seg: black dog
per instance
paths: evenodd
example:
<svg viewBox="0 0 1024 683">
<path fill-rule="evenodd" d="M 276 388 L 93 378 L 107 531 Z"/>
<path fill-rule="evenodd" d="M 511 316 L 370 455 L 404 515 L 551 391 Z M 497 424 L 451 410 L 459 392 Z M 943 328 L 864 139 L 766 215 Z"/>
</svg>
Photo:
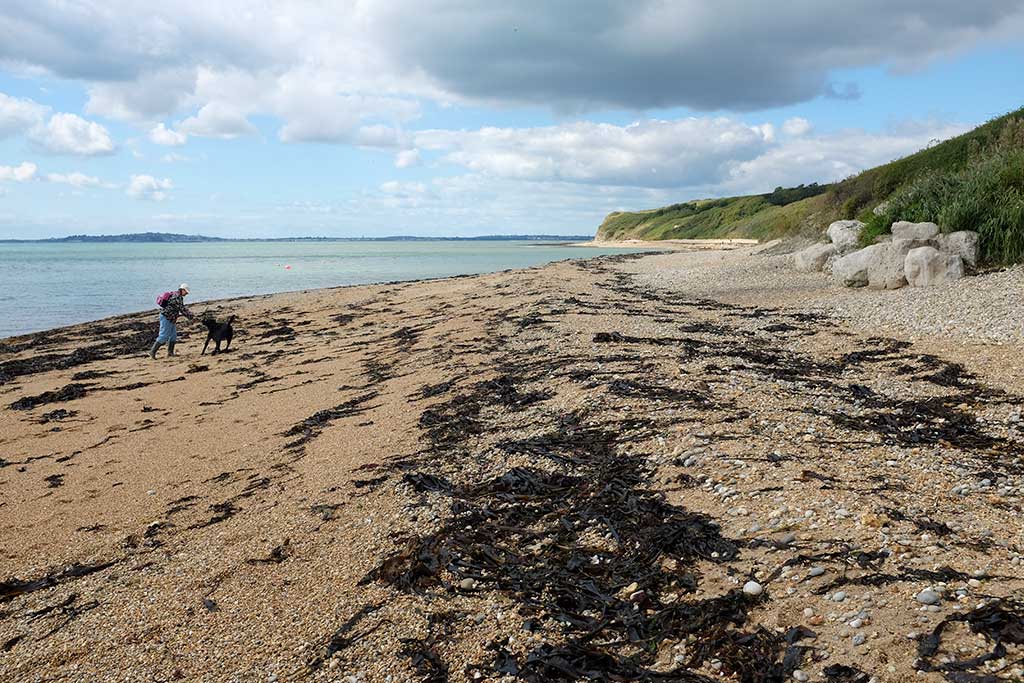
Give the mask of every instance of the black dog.
<svg viewBox="0 0 1024 683">
<path fill-rule="evenodd" d="M 223 340 L 225 344 L 224 350 L 227 351 L 232 339 L 233 334 L 232 323 L 235 318 L 234 314 L 224 323 L 219 323 L 212 319 L 206 319 L 202 321 L 208 329 L 208 335 L 201 355 L 204 354 L 211 340 L 215 342 L 215 347 L 212 353 L 214 355 L 221 351 L 220 345 Z"/>
</svg>

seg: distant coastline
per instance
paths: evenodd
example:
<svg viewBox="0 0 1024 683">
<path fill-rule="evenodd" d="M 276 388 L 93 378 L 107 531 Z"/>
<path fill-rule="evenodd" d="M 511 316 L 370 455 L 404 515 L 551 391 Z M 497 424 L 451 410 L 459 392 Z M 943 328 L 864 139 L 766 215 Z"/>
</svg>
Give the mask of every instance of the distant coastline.
<svg viewBox="0 0 1024 683">
<path fill-rule="evenodd" d="M 429 237 L 400 235 L 377 237 L 314 237 L 308 236 L 273 238 L 226 238 L 198 235 L 190 235 L 171 233 L 146 232 L 115 235 L 74 235 L 63 237 L 32 239 L 0 239 L 0 243 L 171 243 L 226 242 L 335 242 L 358 241 L 552 241 L 575 242 L 592 239 L 587 235 L 491 235 L 468 237 Z"/>
</svg>

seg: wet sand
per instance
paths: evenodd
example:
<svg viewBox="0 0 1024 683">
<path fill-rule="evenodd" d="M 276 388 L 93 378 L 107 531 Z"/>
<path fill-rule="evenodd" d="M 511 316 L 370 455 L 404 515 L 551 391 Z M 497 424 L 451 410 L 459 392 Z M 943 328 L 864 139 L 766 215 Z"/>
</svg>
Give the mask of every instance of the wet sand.
<svg viewBox="0 0 1024 683">
<path fill-rule="evenodd" d="M 1021 397 L 1020 349 L 866 334 L 766 291 L 694 296 L 637 285 L 636 266 L 653 257 L 626 255 L 481 276 L 278 295 L 192 307 L 238 317 L 233 351 L 200 357 L 205 327 L 184 328 L 177 358 L 150 361 L 144 351 L 156 329 L 152 316 L 128 316 L 0 343 L 0 681 L 351 681 L 578 680 L 599 671 L 605 680 L 723 681 L 864 681 L 954 681 L 970 672 L 1011 680 L 1024 653 Z"/>
</svg>

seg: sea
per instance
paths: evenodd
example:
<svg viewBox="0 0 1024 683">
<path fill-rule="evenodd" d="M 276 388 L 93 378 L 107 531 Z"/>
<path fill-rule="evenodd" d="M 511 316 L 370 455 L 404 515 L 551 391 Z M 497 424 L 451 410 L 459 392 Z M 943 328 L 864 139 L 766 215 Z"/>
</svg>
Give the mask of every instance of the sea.
<svg viewBox="0 0 1024 683">
<path fill-rule="evenodd" d="M 559 260 L 587 258 L 624 250 L 569 246 L 563 242 L 495 240 L 426 240 L 422 241 L 362 240 L 354 241 L 249 241 L 177 243 L 0 243 L 0 338 L 40 331 L 126 313 L 150 310 L 156 315 L 156 296 L 183 283 L 190 284 L 190 302 L 279 292 L 482 273 L 535 266 Z"/>
</svg>

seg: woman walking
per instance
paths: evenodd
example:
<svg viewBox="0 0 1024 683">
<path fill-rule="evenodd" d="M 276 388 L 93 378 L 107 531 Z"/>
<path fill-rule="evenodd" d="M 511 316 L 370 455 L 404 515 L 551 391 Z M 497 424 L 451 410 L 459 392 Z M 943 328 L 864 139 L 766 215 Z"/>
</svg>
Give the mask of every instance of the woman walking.
<svg viewBox="0 0 1024 683">
<path fill-rule="evenodd" d="M 188 284 L 182 283 L 175 292 L 166 292 L 159 297 L 157 302 L 161 309 L 159 320 L 160 324 L 158 336 L 151 349 L 150 356 L 155 360 L 158 349 L 166 342 L 168 346 L 168 356 L 175 356 L 174 350 L 177 337 L 176 321 L 182 314 L 190 320 L 194 319 L 193 315 L 184 304 L 184 297 L 189 294 Z"/>
</svg>

